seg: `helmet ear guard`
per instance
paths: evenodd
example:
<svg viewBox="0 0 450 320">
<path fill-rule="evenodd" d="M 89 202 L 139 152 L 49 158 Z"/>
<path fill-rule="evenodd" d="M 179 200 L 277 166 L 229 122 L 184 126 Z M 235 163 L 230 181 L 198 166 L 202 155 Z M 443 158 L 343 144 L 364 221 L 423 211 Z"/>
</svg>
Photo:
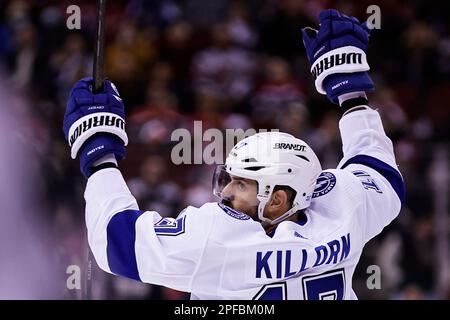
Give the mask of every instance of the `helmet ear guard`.
<svg viewBox="0 0 450 320">
<path fill-rule="evenodd" d="M 215 176 L 218 170 L 224 170 L 230 175 L 253 180 L 258 183 L 257 198 L 259 202 L 257 210 L 259 218 L 262 224 L 267 225 L 277 224 L 298 211 L 306 208 L 310 205 L 316 181 L 322 170 L 319 160 L 313 151 L 305 142 L 286 133 L 274 132 L 264 132 L 248 137 L 236 144 L 230 152 L 226 160 L 226 164 L 216 171 Z M 273 193 L 276 186 L 288 186 L 296 192 L 290 209 L 273 220 L 264 216 L 264 210 Z M 220 189 L 220 176 L 216 176 L 213 191 L 215 195 L 221 197 L 221 192 L 215 191 Z"/>
<path fill-rule="evenodd" d="M 258 193 L 257 197 L 260 202 L 258 208 L 258 217 L 263 224 L 264 225 L 272 225 L 277 224 L 290 216 L 294 214 L 298 211 L 303 209 L 309 206 L 312 196 L 313 189 L 315 185 L 315 181 L 310 193 L 305 192 L 301 194 L 296 190 L 289 185 L 284 182 L 272 183 L 266 180 L 259 184 Z M 276 218 L 277 219 L 272 220 L 264 216 L 264 211 L 267 204 L 273 195 L 274 191 L 277 186 L 287 186 L 291 187 L 296 194 L 292 200 L 292 205 L 290 209 Z M 281 171 L 286 172 L 292 175 L 292 179 L 295 179 L 296 175 L 295 170 L 299 170 L 292 167 L 294 166 L 286 166 L 290 167 Z M 279 166 L 282 168 L 284 166 Z"/>
<path fill-rule="evenodd" d="M 258 193 L 257 197 L 259 201 L 258 210 L 257 208 L 258 213 L 258 217 L 262 224 L 264 225 L 271 224 L 272 220 L 264 216 L 264 210 L 273 193 L 273 191 L 275 187 L 275 185 L 265 184 L 262 185 L 258 184 Z"/>
</svg>

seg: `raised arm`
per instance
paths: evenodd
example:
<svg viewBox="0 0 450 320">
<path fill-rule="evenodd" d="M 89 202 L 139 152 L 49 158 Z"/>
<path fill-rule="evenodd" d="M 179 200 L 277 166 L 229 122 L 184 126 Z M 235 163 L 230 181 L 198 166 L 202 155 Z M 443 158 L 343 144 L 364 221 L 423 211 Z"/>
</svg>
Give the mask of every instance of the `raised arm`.
<svg viewBox="0 0 450 320">
<path fill-rule="evenodd" d="M 183 291 L 190 292 L 192 283 L 205 246 L 213 221 L 212 216 L 205 214 L 198 214 L 199 209 L 192 207 L 188 207 L 176 218 L 164 218 L 154 211 L 143 211 L 139 209 L 135 199 L 130 192 L 119 170 L 114 168 L 107 168 L 96 172 L 89 178 L 85 192 L 86 208 L 86 221 L 89 243 L 98 264 L 105 271 L 139 281 L 161 285 Z"/>
<path fill-rule="evenodd" d="M 360 23 L 355 17 L 349 17 L 334 10 L 325 10 L 319 15 L 320 27 L 318 31 L 308 27 L 302 30 L 304 43 L 311 66 L 311 72 L 315 79 L 315 85 L 318 92 L 327 96 L 331 102 L 340 106 L 342 117 L 339 124 L 343 145 L 344 156 L 337 168 L 349 173 L 352 189 L 360 193 L 363 206 L 360 216 L 363 220 L 366 241 L 377 234 L 397 216 L 404 201 L 405 193 L 404 183 L 396 164 L 392 142 L 385 134 L 379 113 L 371 108 L 367 99 L 366 92 L 374 90 L 374 85 L 368 73 L 369 67 L 367 62 L 366 55 L 370 32 L 365 23 Z"/>
<path fill-rule="evenodd" d="M 125 145 L 127 141 L 124 124 L 124 106 L 117 90 L 111 82 L 105 80 L 102 93 L 95 94 L 91 93 L 92 79 L 83 79 L 76 83 L 71 93 L 64 121 L 64 132 L 71 149 L 73 158 L 79 158 L 81 172 L 88 180 L 85 192 L 86 208 L 86 223 L 88 234 L 88 241 L 97 263 L 104 271 L 136 280 L 165 286 L 182 291 L 190 290 L 213 220 L 211 215 L 197 215 L 198 208 L 189 207 L 175 218 L 163 218 L 157 212 L 140 210 L 135 199 L 129 190 L 118 168 L 118 163 L 125 155 Z"/>
</svg>

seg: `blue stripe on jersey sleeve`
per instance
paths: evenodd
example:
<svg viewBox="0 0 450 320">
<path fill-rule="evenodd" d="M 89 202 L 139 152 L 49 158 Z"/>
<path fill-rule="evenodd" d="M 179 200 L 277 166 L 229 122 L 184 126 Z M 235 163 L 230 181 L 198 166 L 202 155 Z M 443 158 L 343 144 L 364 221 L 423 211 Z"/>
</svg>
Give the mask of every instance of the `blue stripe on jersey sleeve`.
<svg viewBox="0 0 450 320">
<path fill-rule="evenodd" d="M 136 221 L 143 213 L 143 211 L 135 210 L 126 210 L 114 215 L 111 219 L 107 227 L 107 254 L 108 262 L 111 272 L 118 275 L 123 276 L 139 281 L 141 281 L 139 275 L 137 266 L 135 249 L 136 231 L 135 227 Z"/>
<path fill-rule="evenodd" d="M 343 169 L 351 164 L 359 164 L 364 165 L 373 169 L 379 173 L 387 179 L 396 193 L 400 200 L 403 207 L 405 199 L 405 194 L 406 192 L 404 182 L 398 170 L 395 169 L 384 162 L 376 158 L 370 156 L 364 155 L 358 155 L 351 158 L 341 167 Z"/>
</svg>

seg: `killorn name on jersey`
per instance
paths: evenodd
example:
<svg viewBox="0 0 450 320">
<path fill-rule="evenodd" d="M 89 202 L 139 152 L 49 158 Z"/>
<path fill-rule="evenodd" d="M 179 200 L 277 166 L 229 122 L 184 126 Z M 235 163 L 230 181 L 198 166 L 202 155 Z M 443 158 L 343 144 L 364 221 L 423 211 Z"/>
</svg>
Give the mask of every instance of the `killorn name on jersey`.
<svg viewBox="0 0 450 320">
<path fill-rule="evenodd" d="M 347 235 L 335 240 L 329 242 L 325 245 L 321 245 L 314 248 L 315 258 L 311 256 L 311 251 L 309 255 L 306 249 L 302 249 L 301 252 L 295 252 L 291 250 L 259 251 L 256 254 L 256 263 L 255 278 L 282 279 L 290 277 L 305 271 L 309 269 L 332 263 L 335 264 L 347 258 L 350 251 L 350 232 Z"/>
</svg>

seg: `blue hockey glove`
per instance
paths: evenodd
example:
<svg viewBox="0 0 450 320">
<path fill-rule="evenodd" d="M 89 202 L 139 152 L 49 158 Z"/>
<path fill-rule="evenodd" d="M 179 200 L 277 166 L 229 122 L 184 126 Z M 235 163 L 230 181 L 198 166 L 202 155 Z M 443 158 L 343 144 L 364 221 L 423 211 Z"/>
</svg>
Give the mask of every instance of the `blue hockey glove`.
<svg viewBox="0 0 450 320">
<path fill-rule="evenodd" d="M 338 96 L 353 92 L 370 91 L 374 90 L 374 84 L 367 71 L 370 69 L 366 58 L 366 54 L 370 31 L 367 27 L 366 23 L 361 23 L 355 18 L 344 15 L 335 10 L 323 10 L 319 15 L 320 27 L 318 31 L 309 27 L 302 29 L 303 41 L 311 67 L 311 72 L 315 80 L 316 90 L 321 94 L 326 94 L 329 100 L 338 105 Z"/>
<path fill-rule="evenodd" d="M 108 154 L 114 154 L 117 161 L 123 160 L 125 153 L 125 147 L 128 143 L 128 138 L 125 129 L 125 116 L 124 105 L 115 86 L 108 80 L 104 80 L 101 92 L 97 93 L 92 93 L 93 79 L 89 77 L 79 80 L 72 89 L 64 118 L 63 129 L 65 137 L 71 148 L 71 156 L 73 160 L 78 156 L 80 160 L 80 168 L 83 174 L 88 178 L 92 173 L 92 165 L 99 159 Z"/>
</svg>

